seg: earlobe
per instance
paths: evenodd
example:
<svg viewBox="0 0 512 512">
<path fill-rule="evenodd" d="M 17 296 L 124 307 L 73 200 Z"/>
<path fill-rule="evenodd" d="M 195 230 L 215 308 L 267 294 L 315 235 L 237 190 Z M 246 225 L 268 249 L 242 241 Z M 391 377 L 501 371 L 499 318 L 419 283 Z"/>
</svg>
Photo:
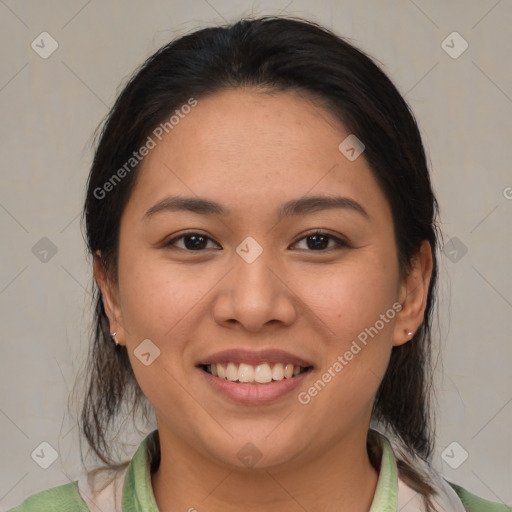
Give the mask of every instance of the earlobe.
<svg viewBox="0 0 512 512">
<path fill-rule="evenodd" d="M 393 345 L 396 346 L 402 345 L 411 340 L 423 321 L 427 301 L 430 282 L 433 266 L 433 260 L 431 247 L 428 241 L 424 239 L 418 252 L 412 259 L 409 273 L 400 286 L 399 298 L 402 308 L 398 314 L 393 337 Z"/>
<path fill-rule="evenodd" d="M 124 334 L 122 318 L 119 303 L 117 289 L 113 285 L 105 267 L 100 251 L 98 251 L 94 256 L 94 277 L 98 287 L 99 287 L 105 311 L 109 321 L 110 332 L 115 334 L 115 340 L 116 345 L 123 344 L 120 340 L 124 340 Z"/>
</svg>

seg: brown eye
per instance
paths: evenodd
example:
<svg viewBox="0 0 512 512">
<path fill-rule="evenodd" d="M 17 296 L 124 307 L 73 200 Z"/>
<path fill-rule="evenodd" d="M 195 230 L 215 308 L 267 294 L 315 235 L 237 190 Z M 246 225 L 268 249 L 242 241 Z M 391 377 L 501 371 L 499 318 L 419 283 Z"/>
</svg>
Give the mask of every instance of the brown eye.
<svg viewBox="0 0 512 512">
<path fill-rule="evenodd" d="M 325 252 L 332 249 L 341 248 L 350 246 L 346 242 L 328 233 L 317 231 L 307 235 L 293 244 L 296 245 L 303 240 L 306 240 L 306 250 L 321 252 Z M 332 242 L 335 245 L 328 245 Z M 300 250 L 304 250 L 304 246 L 303 248 Z"/>
<path fill-rule="evenodd" d="M 305 247 L 299 248 L 302 250 L 321 252 L 327 252 L 334 249 L 345 248 L 351 247 L 348 243 L 326 232 L 316 231 L 303 237 L 294 243 L 294 247 L 305 239 Z M 189 232 L 176 237 L 165 244 L 165 247 L 183 249 L 183 250 L 200 252 L 206 249 L 215 247 L 208 247 L 208 242 L 212 242 L 219 248 L 221 247 L 209 237 L 203 234 L 196 232 Z M 179 245 L 178 241 L 183 241 Z"/>
<path fill-rule="evenodd" d="M 164 247 L 174 247 L 185 250 L 194 251 L 201 251 L 208 248 L 208 241 L 213 241 L 212 239 L 200 233 L 190 232 L 191 233 L 186 233 L 179 236 L 166 243 Z M 183 240 L 182 246 L 177 245 L 177 241 Z"/>
</svg>

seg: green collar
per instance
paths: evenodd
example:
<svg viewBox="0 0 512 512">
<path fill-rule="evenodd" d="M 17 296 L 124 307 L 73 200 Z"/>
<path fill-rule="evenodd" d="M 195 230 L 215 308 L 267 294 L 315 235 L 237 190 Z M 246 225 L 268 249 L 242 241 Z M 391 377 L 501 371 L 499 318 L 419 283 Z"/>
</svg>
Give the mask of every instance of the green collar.
<svg viewBox="0 0 512 512">
<path fill-rule="evenodd" d="M 392 448 L 387 438 L 379 434 L 379 438 L 381 441 L 382 451 L 382 455 L 378 480 L 377 485 L 371 507 L 369 512 L 396 512 L 398 508 L 398 474 L 396 462 Z"/>
<path fill-rule="evenodd" d="M 152 489 L 148 446 L 157 432 L 156 430 L 146 436 L 135 453 L 129 465 L 124 484 L 122 502 L 123 512 L 159 512 Z M 398 482 L 396 461 L 389 441 L 383 436 L 379 434 L 382 444 L 382 457 L 378 481 L 373 501 L 369 512 L 396 512 L 398 501 Z"/>
<path fill-rule="evenodd" d="M 131 460 L 126 475 L 124 483 L 122 501 L 122 508 L 123 512 L 159 512 L 154 495 L 151 482 L 150 464 L 148 446 L 158 432 L 158 430 L 154 430 L 144 438 Z"/>
</svg>

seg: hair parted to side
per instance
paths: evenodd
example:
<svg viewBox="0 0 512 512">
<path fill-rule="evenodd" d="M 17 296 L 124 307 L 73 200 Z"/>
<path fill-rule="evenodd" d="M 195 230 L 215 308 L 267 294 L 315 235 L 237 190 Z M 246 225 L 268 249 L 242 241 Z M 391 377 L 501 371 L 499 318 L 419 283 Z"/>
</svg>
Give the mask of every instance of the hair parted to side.
<svg viewBox="0 0 512 512">
<path fill-rule="evenodd" d="M 92 256 L 101 251 L 101 260 L 112 283 L 117 283 L 118 243 L 121 217 L 136 181 L 138 166 L 128 173 L 102 199 L 97 192 L 131 157 L 158 125 L 193 97 L 200 102 L 201 97 L 228 88 L 255 86 L 277 91 L 296 91 L 319 101 L 365 144 L 364 156 L 390 204 L 394 225 L 401 277 L 407 276 L 412 258 L 417 255 L 422 241 L 427 240 L 432 248 L 433 266 L 423 323 L 409 342 L 393 348 L 389 364 L 374 403 L 373 419 L 398 440 L 403 448 L 403 456 L 398 464 L 401 478 L 424 495 L 428 510 L 433 510 L 430 500 L 434 491 L 427 475 L 415 470 L 407 458 L 429 461 L 433 450 L 434 426 L 431 413 L 432 385 L 432 318 L 436 295 L 438 272 L 436 252 L 440 235 L 437 226 L 438 205 L 432 187 L 420 133 L 413 114 L 393 83 L 367 55 L 330 31 L 312 22 L 298 18 L 267 16 L 256 19 L 243 19 L 233 24 L 199 30 L 171 42 L 152 55 L 133 75 L 120 94 L 102 127 L 87 185 L 87 193 L 83 211 L 88 249 Z M 80 431 L 95 454 L 107 465 L 114 466 L 109 431 L 123 404 L 130 404 L 133 416 L 140 407 L 147 418 L 150 405 L 136 382 L 125 347 L 116 347 L 110 337 L 109 324 L 98 287 L 93 281 L 94 320 L 93 337 L 86 367 L 86 393 L 80 420 Z M 369 454 L 375 458 L 371 441 L 369 435 Z"/>
</svg>

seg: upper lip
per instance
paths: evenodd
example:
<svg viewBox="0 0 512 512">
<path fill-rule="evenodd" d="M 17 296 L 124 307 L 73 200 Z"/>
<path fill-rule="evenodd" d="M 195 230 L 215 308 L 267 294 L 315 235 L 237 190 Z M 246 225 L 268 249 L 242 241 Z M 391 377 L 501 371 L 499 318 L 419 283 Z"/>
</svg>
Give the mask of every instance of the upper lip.
<svg viewBox="0 0 512 512">
<path fill-rule="evenodd" d="M 197 364 L 198 366 L 232 362 L 237 363 L 244 363 L 253 365 L 257 365 L 265 363 L 272 363 L 293 364 L 294 366 L 309 367 L 313 366 L 310 362 L 293 354 L 282 350 L 270 349 L 256 351 L 245 349 L 231 349 L 215 353 L 202 359 Z"/>
</svg>

